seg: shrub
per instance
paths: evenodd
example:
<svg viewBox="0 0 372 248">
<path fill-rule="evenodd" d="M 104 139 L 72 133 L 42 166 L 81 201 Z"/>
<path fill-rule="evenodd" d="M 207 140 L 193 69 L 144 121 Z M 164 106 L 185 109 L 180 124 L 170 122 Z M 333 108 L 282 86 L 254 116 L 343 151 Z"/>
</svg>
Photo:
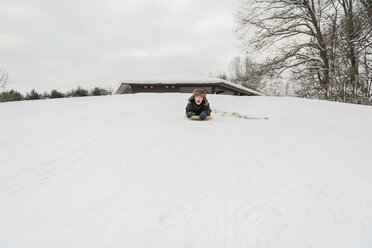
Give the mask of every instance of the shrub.
<svg viewBox="0 0 372 248">
<path fill-rule="evenodd" d="M 50 98 L 63 98 L 64 96 L 64 94 L 54 89 L 53 89 L 50 94 Z"/>
<path fill-rule="evenodd" d="M 46 99 L 50 98 L 50 94 L 46 91 L 42 94 L 41 99 Z"/>
<path fill-rule="evenodd" d="M 92 90 L 91 91 L 91 95 L 95 96 L 106 95 L 111 95 L 111 91 L 103 88 L 96 87 Z"/>
<path fill-rule="evenodd" d="M 80 86 L 75 89 L 72 89 L 71 91 L 67 93 L 67 96 L 72 97 L 77 97 L 88 96 L 88 90 L 85 89 Z"/>
<path fill-rule="evenodd" d="M 26 100 L 36 100 L 41 99 L 42 95 L 41 97 L 41 94 L 37 93 L 35 89 L 31 90 L 31 92 L 26 94 Z"/>
<path fill-rule="evenodd" d="M 20 93 L 14 90 L 9 90 L 11 91 L 5 91 L 1 93 L 0 94 L 0 102 L 19 101 L 24 99 L 24 96 Z"/>
</svg>

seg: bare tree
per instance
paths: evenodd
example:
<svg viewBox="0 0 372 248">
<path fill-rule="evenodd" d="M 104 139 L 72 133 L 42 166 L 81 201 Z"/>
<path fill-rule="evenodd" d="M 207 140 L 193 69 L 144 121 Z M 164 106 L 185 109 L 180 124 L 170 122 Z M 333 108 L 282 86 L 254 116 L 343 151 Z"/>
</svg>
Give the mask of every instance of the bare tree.
<svg viewBox="0 0 372 248">
<path fill-rule="evenodd" d="M 355 101 L 366 97 L 371 98 L 372 14 L 372 0 L 243 0 L 240 8 L 236 15 L 238 23 L 237 33 L 245 51 L 249 52 L 252 47 L 266 57 L 263 69 L 268 74 L 275 72 L 280 74 L 286 70 L 291 71 L 297 81 L 304 85 L 304 89 L 316 92 L 317 97 L 345 101 Z"/>
<path fill-rule="evenodd" d="M 7 83 L 9 82 L 8 79 L 8 74 L 4 69 L 3 71 L 0 67 L 0 93 L 2 90 L 3 92 L 5 88 Z"/>
<path fill-rule="evenodd" d="M 372 24 L 372 0 L 360 0 L 360 1 L 364 8 L 365 12 L 370 20 L 371 26 Z"/>
<path fill-rule="evenodd" d="M 358 35 L 358 32 L 356 32 L 354 12 L 352 0 L 337 0 L 341 5 L 344 12 L 345 27 L 344 29 L 347 51 L 347 57 L 350 61 L 350 66 L 348 72 L 350 79 L 350 83 L 353 88 L 353 94 L 355 98 L 357 95 L 357 83 L 359 73 L 357 61 L 356 46 L 355 41 Z"/>
<path fill-rule="evenodd" d="M 338 0 L 342 8 L 344 15 L 340 24 L 340 34 L 342 40 L 344 40 L 345 44 L 346 55 L 349 61 L 348 75 L 350 79 L 350 84 L 352 85 L 354 98 L 358 96 L 358 88 L 360 88 L 358 59 L 362 56 L 362 52 L 366 50 L 371 44 L 371 34 L 372 36 L 370 18 L 366 12 L 365 6 L 361 4 L 357 1 L 347 0 Z"/>
<path fill-rule="evenodd" d="M 364 95 L 370 103 L 372 100 L 372 95 L 371 97 L 372 91 L 372 47 L 371 49 L 372 40 L 371 35 L 365 39 L 369 41 L 367 42 L 364 51 L 363 49 L 359 58 L 359 62 L 361 66 L 361 73 L 363 77 L 363 91 Z M 363 24 L 362 31 L 371 33 L 372 27 L 372 0 L 360 0 L 363 7 L 364 13 L 359 16 L 363 17 Z"/>
<path fill-rule="evenodd" d="M 265 82 L 261 80 L 265 72 L 265 68 L 263 68 L 261 64 L 253 62 L 250 57 L 246 56 L 236 57 L 231 61 L 230 66 L 230 72 L 232 81 L 253 89 L 258 90 L 265 87 Z"/>
<path fill-rule="evenodd" d="M 240 57 L 234 57 L 230 63 L 229 70 L 230 76 L 232 79 L 233 80 L 240 80 L 243 76 L 244 65 L 243 65 Z"/>
<path fill-rule="evenodd" d="M 345 0 L 333 0 L 339 4 L 341 14 L 339 18 L 338 28 L 338 37 L 339 41 L 338 48 L 338 52 L 341 56 L 341 59 L 338 64 L 339 75 L 335 79 L 341 82 L 344 86 L 342 92 L 342 97 L 344 101 L 346 96 L 355 102 L 368 96 L 368 92 L 370 77 L 370 70 L 368 65 L 370 62 L 370 47 L 372 43 L 372 34 L 370 18 L 363 3 L 359 1 Z"/>
<path fill-rule="evenodd" d="M 275 56 L 268 61 L 267 65 L 280 72 L 292 68 L 304 68 L 308 70 L 316 71 L 320 85 L 325 92 L 325 95 L 328 99 L 330 91 L 330 69 L 329 44 L 323 32 L 323 27 L 327 17 L 326 13 L 330 8 L 331 1 L 325 0 L 257 0 L 249 1 L 245 0 L 237 16 L 239 23 L 238 32 L 243 43 L 248 42 L 255 45 L 256 49 L 264 50 L 270 47 L 276 46 Z M 252 35 L 251 30 L 255 29 L 257 31 Z M 250 38 L 248 41 L 247 36 Z"/>
<path fill-rule="evenodd" d="M 227 80 L 227 76 L 226 72 L 217 71 L 215 72 L 209 72 L 208 75 L 209 77 L 218 78 L 225 80 Z"/>
</svg>

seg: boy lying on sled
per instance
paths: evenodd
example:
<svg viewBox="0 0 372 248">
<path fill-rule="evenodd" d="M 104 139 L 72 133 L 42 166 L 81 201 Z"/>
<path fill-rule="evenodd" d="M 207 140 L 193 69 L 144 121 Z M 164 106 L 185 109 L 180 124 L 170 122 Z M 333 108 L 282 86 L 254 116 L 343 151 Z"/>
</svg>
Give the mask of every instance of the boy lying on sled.
<svg viewBox="0 0 372 248">
<path fill-rule="evenodd" d="M 192 96 L 188 99 L 188 103 L 186 107 L 186 114 L 187 118 L 189 118 L 194 119 L 192 118 L 198 115 L 200 120 L 206 120 L 208 116 L 212 115 L 211 114 L 211 111 L 208 100 L 207 101 L 206 94 L 207 94 L 205 90 L 201 89 L 195 89 Z"/>
</svg>

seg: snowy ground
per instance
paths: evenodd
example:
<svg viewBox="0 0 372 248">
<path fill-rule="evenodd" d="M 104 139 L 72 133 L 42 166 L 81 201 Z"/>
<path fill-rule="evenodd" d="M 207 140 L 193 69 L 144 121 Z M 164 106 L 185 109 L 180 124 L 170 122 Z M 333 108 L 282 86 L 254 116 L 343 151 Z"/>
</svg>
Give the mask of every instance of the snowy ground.
<svg viewBox="0 0 372 248">
<path fill-rule="evenodd" d="M 185 120 L 183 114 L 188 94 L 137 94 L 4 103 L 0 105 L 0 248 L 62 248 L 71 247 L 84 248 L 149 247 L 195 248 L 330 247 L 372 247 L 372 107 L 292 98 L 213 96 L 208 97 L 215 112 L 213 121 L 201 122 Z M 270 119 L 250 119 L 246 117 L 267 117 Z"/>
</svg>

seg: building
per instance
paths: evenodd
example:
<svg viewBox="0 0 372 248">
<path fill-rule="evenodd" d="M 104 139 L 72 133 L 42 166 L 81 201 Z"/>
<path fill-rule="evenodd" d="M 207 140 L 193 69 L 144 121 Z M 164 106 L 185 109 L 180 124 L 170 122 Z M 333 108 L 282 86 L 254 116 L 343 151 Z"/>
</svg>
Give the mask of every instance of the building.
<svg viewBox="0 0 372 248">
<path fill-rule="evenodd" d="M 161 78 L 152 78 L 142 79 L 126 80 L 121 82 L 115 94 L 142 93 L 146 92 L 163 93 L 168 93 L 172 92 L 177 93 L 192 93 L 194 89 L 198 88 L 202 88 L 209 94 L 222 94 L 233 95 L 256 96 L 262 96 L 263 94 L 257 91 L 248 88 L 222 79 L 216 78 L 190 77 L 163 77 Z"/>
</svg>

